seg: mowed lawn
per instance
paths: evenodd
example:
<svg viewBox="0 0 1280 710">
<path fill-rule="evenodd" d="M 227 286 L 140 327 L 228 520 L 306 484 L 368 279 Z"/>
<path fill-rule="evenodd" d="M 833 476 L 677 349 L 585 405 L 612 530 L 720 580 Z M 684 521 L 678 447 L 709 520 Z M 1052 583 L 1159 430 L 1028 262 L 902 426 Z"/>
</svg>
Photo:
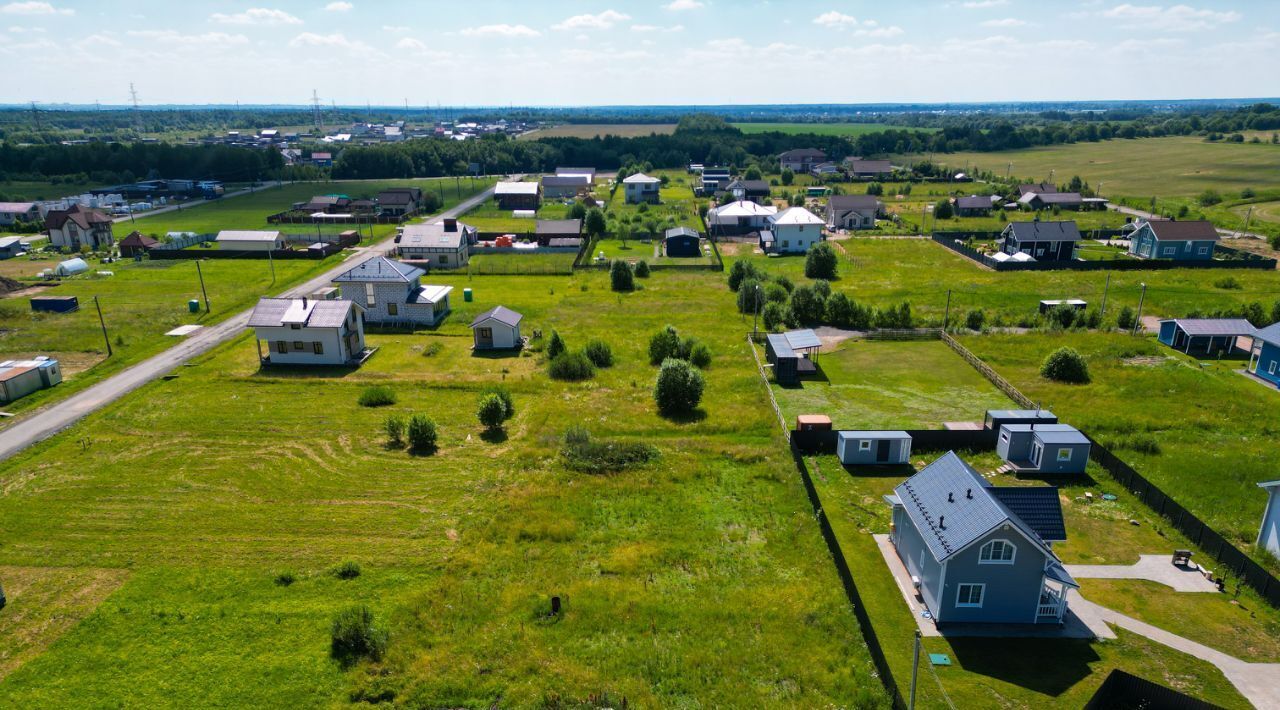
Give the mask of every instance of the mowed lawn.
<svg viewBox="0 0 1280 710">
<path fill-rule="evenodd" d="M 987 170 L 999 175 L 1009 174 L 1030 180 L 1047 180 L 1052 170 L 1054 183 L 1064 183 L 1076 174 L 1096 188 L 1101 182 L 1103 196 L 1158 197 L 1193 196 L 1207 189 L 1236 193 L 1247 187 L 1257 190 L 1280 188 L 1280 171 L 1276 170 L 1280 147 L 1268 144 L 1208 142 L 1202 138 L 1188 136 L 1105 141 L 982 153 L 969 152 L 933 154 L 934 161 L 959 170 L 967 166 L 970 171 Z M 897 156 L 896 160 L 915 161 L 927 156 Z"/>
<path fill-rule="evenodd" d="M 0 518 L 6 522 L 0 565 L 129 570 L 128 580 L 87 618 L 3 680 L 4 694 L 13 705 L 321 705 L 376 698 L 420 707 L 552 706 L 588 702 L 647 706 L 884 707 L 886 700 L 833 569 L 742 336 L 747 328 L 719 287 L 721 274 L 656 272 L 632 295 L 610 293 L 607 273 L 594 272 L 565 277 L 474 277 L 433 274 L 430 281 L 475 289 L 475 302 L 454 298 L 455 311 L 437 332 L 370 335 L 379 350 L 359 371 L 259 371 L 251 337 L 243 337 L 0 466 Z M 524 313 L 524 332 L 558 330 L 573 349 L 595 336 L 612 343 L 618 364 L 585 383 L 550 382 L 538 357 L 472 357 L 467 322 L 499 302 Z M 668 323 L 709 343 L 714 354 L 701 413 L 685 422 L 657 416 L 650 391 L 656 370 L 646 362 L 647 336 Z M 653 444 L 661 458 L 639 469 L 604 476 L 567 471 L 558 457 L 559 437 L 575 423 L 597 435 Z M 386 661 L 345 670 L 328 656 L 328 628 L 336 610 L 366 603 L 391 633 Z M 420 458 L 386 446 L 381 424 L 389 412 L 430 414 L 440 426 L 440 451 Z M 474 414 L 481 387 L 501 382 L 511 388 L 517 411 L 502 437 L 483 436 Z M 362 389 L 377 382 L 392 386 L 400 401 L 382 410 L 355 404 Z M 341 582 L 328 571 L 346 559 L 362 565 L 359 578 Z M 545 615 L 554 594 L 565 602 L 562 618 Z M 289 587 L 272 582 L 284 570 L 297 576 Z M 4 614 L 21 612 L 21 596 Z"/>
</svg>

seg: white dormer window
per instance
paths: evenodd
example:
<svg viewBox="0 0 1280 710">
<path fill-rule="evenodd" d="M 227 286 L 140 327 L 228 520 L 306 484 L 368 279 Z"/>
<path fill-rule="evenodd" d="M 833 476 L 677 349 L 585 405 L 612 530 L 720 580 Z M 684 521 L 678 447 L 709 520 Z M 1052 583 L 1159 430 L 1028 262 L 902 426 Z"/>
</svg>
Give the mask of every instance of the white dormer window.
<svg viewBox="0 0 1280 710">
<path fill-rule="evenodd" d="M 1003 564 L 1010 565 L 1014 563 L 1016 552 L 1015 546 L 1007 540 L 997 539 L 988 542 L 981 547 L 979 560 L 980 564 Z"/>
</svg>

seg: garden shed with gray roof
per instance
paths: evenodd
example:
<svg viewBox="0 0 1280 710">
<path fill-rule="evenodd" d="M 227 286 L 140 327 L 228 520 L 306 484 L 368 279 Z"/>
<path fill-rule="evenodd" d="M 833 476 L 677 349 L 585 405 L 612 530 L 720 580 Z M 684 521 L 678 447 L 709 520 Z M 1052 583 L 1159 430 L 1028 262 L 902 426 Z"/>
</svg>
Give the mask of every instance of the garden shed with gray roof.
<svg viewBox="0 0 1280 710">
<path fill-rule="evenodd" d="M 520 332 L 520 324 L 523 319 L 522 315 L 503 306 L 498 305 L 476 316 L 470 326 L 473 331 L 474 350 L 506 350 L 520 348 L 523 344 Z"/>
<path fill-rule="evenodd" d="M 1210 355 L 1233 352 L 1237 345 L 1237 339 L 1243 337 L 1253 337 L 1258 330 L 1247 320 L 1235 318 L 1223 318 L 1219 319 L 1167 319 L 1159 321 L 1158 340 L 1164 344 L 1188 354 L 1199 354 Z"/>
</svg>

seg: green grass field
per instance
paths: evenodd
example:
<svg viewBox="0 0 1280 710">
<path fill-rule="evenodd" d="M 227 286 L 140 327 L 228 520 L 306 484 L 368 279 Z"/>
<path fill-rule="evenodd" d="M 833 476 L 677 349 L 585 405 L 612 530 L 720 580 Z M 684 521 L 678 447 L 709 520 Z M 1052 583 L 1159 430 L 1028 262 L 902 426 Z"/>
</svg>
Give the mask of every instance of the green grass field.
<svg viewBox="0 0 1280 710">
<path fill-rule="evenodd" d="M 149 704 L 314 705 L 380 697 L 415 706 L 539 706 L 607 693 L 634 706 L 707 705 L 883 707 L 886 702 L 823 546 L 746 348 L 743 323 L 706 273 L 656 273 L 633 295 L 612 294 L 604 272 L 565 277 L 482 277 L 437 273 L 430 280 L 475 289 L 475 302 L 454 301 L 455 311 L 438 331 L 369 336 L 379 352 L 356 372 L 260 372 L 247 335 L 0 466 L 0 515 L 7 523 L 0 565 L 128 570 L 127 582 L 81 622 L 3 680 L 6 699 L 16 705 Z M 467 322 L 498 302 L 523 312 L 525 332 L 558 330 L 573 349 L 595 336 L 612 343 L 618 364 L 582 385 L 550 382 L 538 357 L 472 358 Z M 646 337 L 669 322 L 713 345 L 703 414 L 684 423 L 656 415 L 649 390 L 656 370 L 646 362 Z M 597 435 L 652 443 L 662 458 L 641 469 L 606 476 L 568 472 L 557 457 L 558 438 L 569 424 L 584 424 Z M 367 603 L 392 633 L 388 659 L 346 670 L 328 658 L 328 628 L 337 609 Z M 441 426 L 441 448 L 434 456 L 416 457 L 384 446 L 383 411 L 357 407 L 360 390 L 373 383 L 391 384 L 400 400 L 390 411 L 430 413 Z M 473 414 L 480 387 L 501 381 L 513 390 L 517 412 L 502 438 L 485 437 Z M 327 571 L 348 558 L 362 564 L 358 580 L 337 581 Z M 566 600 L 562 619 L 544 616 L 552 594 Z M 298 576 L 290 587 L 272 584 L 282 570 Z M 4 614 L 23 609 L 17 596 Z"/>
<path fill-rule="evenodd" d="M 535 130 L 520 136 L 520 140 L 535 140 L 541 138 L 561 137 L 584 138 L 588 139 L 610 135 L 629 137 L 647 136 L 653 134 L 665 135 L 675 132 L 676 124 L 564 124 Z"/>
<path fill-rule="evenodd" d="M 887 130 L 914 130 L 933 132 L 938 129 L 926 128 L 914 128 L 874 123 L 797 123 L 741 122 L 731 124 L 747 134 L 770 132 L 779 132 L 791 134 L 809 134 L 854 137 L 868 133 L 879 132 Z"/>
<path fill-rule="evenodd" d="M 1063 183 L 1076 174 L 1095 187 L 1102 183 L 1102 194 L 1108 197 L 1129 196 L 1138 198 L 1192 196 L 1211 188 L 1223 192 L 1237 193 L 1247 187 L 1257 190 L 1280 188 L 1280 171 L 1274 170 L 1280 155 L 1280 147 L 1268 144 L 1248 144 L 1209 143 L 1198 137 L 1166 137 L 1129 140 L 1115 140 L 994 152 L 933 154 L 934 161 L 955 169 L 988 170 L 998 175 L 1009 174 L 1030 180 L 1047 180 L 1052 170 L 1054 182 Z M 915 161 L 929 156 L 895 156 L 896 160 Z"/>
<path fill-rule="evenodd" d="M 65 196 L 81 194 L 98 185 L 91 183 L 62 183 L 54 184 L 47 182 L 35 181 L 2 180 L 0 184 L 0 194 L 6 199 L 2 201 L 29 201 L 54 200 Z"/>
</svg>

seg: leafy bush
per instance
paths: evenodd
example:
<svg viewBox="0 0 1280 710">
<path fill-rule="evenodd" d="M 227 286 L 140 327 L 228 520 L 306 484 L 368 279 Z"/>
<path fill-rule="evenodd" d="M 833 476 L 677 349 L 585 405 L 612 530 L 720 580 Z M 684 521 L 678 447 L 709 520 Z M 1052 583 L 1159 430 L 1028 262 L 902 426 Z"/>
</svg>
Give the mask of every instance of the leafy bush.
<svg viewBox="0 0 1280 710">
<path fill-rule="evenodd" d="M 425 357 L 432 357 L 438 354 L 443 348 L 442 344 L 438 341 L 434 341 L 423 349 L 422 355 Z"/>
<path fill-rule="evenodd" d="M 805 325 L 820 323 L 825 315 L 825 300 L 813 286 L 801 286 L 792 291 L 790 305 L 790 320 Z"/>
<path fill-rule="evenodd" d="M 787 312 L 787 308 L 781 303 L 775 302 L 771 302 L 766 304 L 763 310 L 762 317 L 764 328 L 769 331 L 776 331 L 781 329 L 785 323 Z"/>
<path fill-rule="evenodd" d="M 746 278 L 753 278 L 756 280 L 764 280 L 765 274 L 751 262 L 743 260 L 738 260 L 733 262 L 729 270 L 728 283 L 729 288 L 734 291 L 738 291 L 741 284 Z"/>
<path fill-rule="evenodd" d="M 1214 281 L 1213 284 L 1216 288 L 1227 290 L 1238 290 L 1242 288 L 1242 284 L 1233 276 L 1228 276 Z"/>
<path fill-rule="evenodd" d="M 378 661 L 384 657 L 389 638 L 387 631 L 375 625 L 372 611 L 366 606 L 361 605 L 341 611 L 334 618 L 331 629 L 331 655 L 344 663 L 352 663 L 362 658 Z"/>
<path fill-rule="evenodd" d="M 438 434 L 435 423 L 430 417 L 420 414 L 413 414 L 409 419 L 406 429 L 408 443 L 411 450 L 420 453 L 430 453 L 436 451 Z"/>
<path fill-rule="evenodd" d="M 764 299 L 766 303 L 778 303 L 785 304 L 791 292 L 788 289 L 777 283 L 769 283 L 764 288 Z"/>
<path fill-rule="evenodd" d="M 1221 195 L 1216 191 L 1212 189 L 1207 189 L 1197 197 L 1198 203 L 1202 206 L 1210 206 L 1218 204 L 1222 202 Z"/>
<path fill-rule="evenodd" d="M 1246 187 L 1241 190 L 1240 195 L 1240 199 L 1251 199 L 1256 196 L 1256 192 L 1251 188 Z"/>
<path fill-rule="evenodd" d="M 477 417 L 480 423 L 490 430 L 498 430 L 506 419 L 506 405 L 498 395 L 491 393 L 481 395 L 477 412 Z"/>
<path fill-rule="evenodd" d="M 883 195 L 883 186 L 877 182 L 869 182 L 866 187 L 866 194 L 869 195 L 878 196 Z"/>
<path fill-rule="evenodd" d="M 985 322 L 985 312 L 981 309 L 969 311 L 966 316 L 966 327 L 971 330 L 980 331 L 983 329 Z"/>
<path fill-rule="evenodd" d="M 762 307 L 766 299 L 761 286 L 761 282 L 753 278 L 749 278 L 741 283 L 736 296 L 738 312 L 743 313 L 755 313 L 758 307 Z"/>
<path fill-rule="evenodd" d="M 705 369 L 710 366 L 712 359 L 712 355 L 708 346 L 705 343 L 697 342 L 691 346 L 688 359 L 691 364 L 701 369 Z"/>
<path fill-rule="evenodd" d="M 785 289 L 789 295 L 795 288 L 794 283 L 785 275 L 780 274 L 773 277 L 772 282 L 775 283 Z"/>
<path fill-rule="evenodd" d="M 1060 304 L 1047 312 L 1046 316 L 1050 324 L 1065 329 L 1070 329 L 1076 320 L 1077 312 L 1075 308 L 1066 304 Z"/>
<path fill-rule="evenodd" d="M 553 329 L 546 345 L 546 353 L 549 358 L 554 359 L 566 351 L 566 346 L 564 341 L 557 331 Z"/>
<path fill-rule="evenodd" d="M 566 352 L 552 359 L 548 369 L 549 376 L 554 379 L 564 381 L 580 381 L 592 378 L 595 373 L 595 368 L 589 358 L 581 352 Z"/>
<path fill-rule="evenodd" d="M 359 405 L 366 407 L 377 407 L 395 404 L 397 400 L 395 393 L 389 386 L 381 385 L 376 385 L 364 389 L 360 395 L 358 401 Z"/>
<path fill-rule="evenodd" d="M 1087 384 L 1090 380 L 1087 362 L 1079 352 L 1072 348 L 1064 346 L 1059 348 L 1046 357 L 1041 369 L 1041 375 L 1047 379 L 1067 383 Z"/>
<path fill-rule="evenodd" d="M 819 242 L 809 249 L 806 256 L 804 273 L 806 277 L 816 279 L 835 279 L 838 275 L 838 259 L 835 249 L 829 242 Z"/>
<path fill-rule="evenodd" d="M 594 440 L 586 428 L 576 425 L 567 430 L 561 450 L 561 455 L 567 467 L 573 470 L 591 473 L 616 472 L 639 466 L 657 458 L 658 450 L 648 444 Z"/>
<path fill-rule="evenodd" d="M 614 362 L 612 351 L 610 345 L 604 341 L 599 339 L 592 339 L 587 342 L 584 348 L 583 353 L 596 367 L 603 368 L 611 367 Z"/>
<path fill-rule="evenodd" d="M 629 292 L 634 290 L 634 274 L 629 264 L 622 260 L 616 259 L 611 263 L 610 272 L 611 286 L 612 290 L 619 292 Z"/>
<path fill-rule="evenodd" d="M 515 413 L 514 401 L 510 392 L 504 385 L 490 385 L 481 390 L 482 395 L 492 394 L 498 397 L 502 402 L 504 406 L 504 420 L 513 417 Z"/>
<path fill-rule="evenodd" d="M 648 278 L 650 275 L 650 268 L 646 260 L 639 260 L 634 269 L 634 276 L 640 278 Z"/>
<path fill-rule="evenodd" d="M 648 350 L 651 365 L 659 365 L 669 358 L 678 357 L 680 345 L 679 334 L 673 326 L 669 325 L 651 337 Z"/>
<path fill-rule="evenodd" d="M 292 572 L 286 571 L 277 574 L 274 579 L 274 583 L 278 586 L 291 586 L 296 580 L 295 576 Z"/>
<path fill-rule="evenodd" d="M 388 443 L 394 446 L 399 447 L 404 445 L 404 438 L 406 427 L 404 419 L 397 415 L 389 415 L 384 422 L 384 429 L 387 435 Z"/>
<path fill-rule="evenodd" d="M 705 381 L 701 372 L 687 361 L 672 358 L 664 361 L 661 366 L 654 386 L 654 398 L 660 412 L 667 415 L 687 414 L 696 409 L 700 402 L 705 386 Z"/>
<path fill-rule="evenodd" d="M 899 306 L 877 311 L 875 315 L 875 324 L 877 328 L 908 329 L 914 327 L 914 320 L 909 303 L 903 301 Z"/>
<path fill-rule="evenodd" d="M 1116 321 L 1118 327 L 1124 330 L 1132 330 L 1136 323 L 1136 314 L 1133 308 L 1127 306 L 1123 306 L 1118 313 Z"/>
<path fill-rule="evenodd" d="M 940 220 L 950 219 L 954 216 L 954 211 L 951 203 L 949 199 L 944 198 L 936 203 L 934 209 L 934 215 L 935 221 Z"/>
<path fill-rule="evenodd" d="M 360 576 L 361 572 L 361 568 L 359 564 L 353 561 L 345 561 L 333 569 L 332 573 L 336 578 L 344 580 L 354 579 Z"/>
</svg>

